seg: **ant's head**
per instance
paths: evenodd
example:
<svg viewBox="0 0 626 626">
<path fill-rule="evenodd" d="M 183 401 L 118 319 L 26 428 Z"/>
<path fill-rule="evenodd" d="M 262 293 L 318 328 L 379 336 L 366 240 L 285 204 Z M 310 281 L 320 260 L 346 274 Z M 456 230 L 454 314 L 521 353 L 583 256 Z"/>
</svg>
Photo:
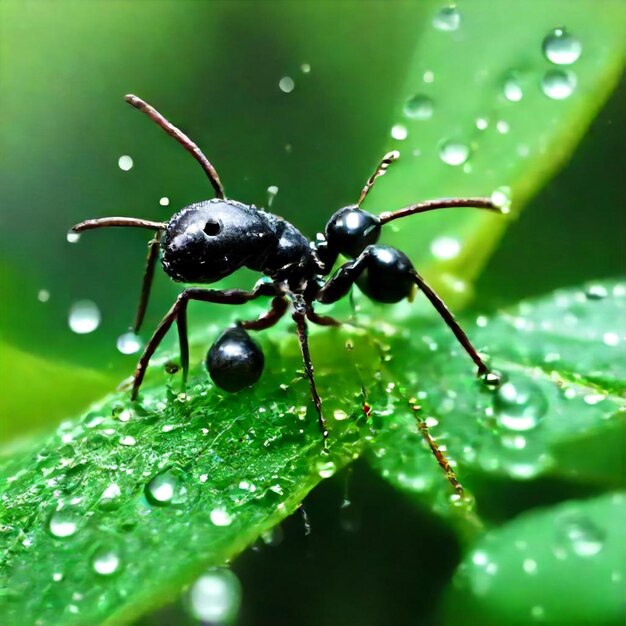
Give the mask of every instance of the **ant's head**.
<svg viewBox="0 0 626 626">
<path fill-rule="evenodd" d="M 161 242 L 163 267 L 167 274 L 176 281 L 187 282 L 213 283 L 230 274 L 266 252 L 270 243 L 276 237 L 256 209 L 231 200 L 213 199 L 188 206 L 173 216 L 166 226 L 164 237 Z"/>
<path fill-rule="evenodd" d="M 361 209 L 356 205 L 341 208 L 330 217 L 325 229 L 325 236 L 328 248 L 336 251 L 347 257 L 356 257 L 369 245 L 375 244 L 379 238 L 381 230 L 381 220 L 376 216 Z"/>
</svg>

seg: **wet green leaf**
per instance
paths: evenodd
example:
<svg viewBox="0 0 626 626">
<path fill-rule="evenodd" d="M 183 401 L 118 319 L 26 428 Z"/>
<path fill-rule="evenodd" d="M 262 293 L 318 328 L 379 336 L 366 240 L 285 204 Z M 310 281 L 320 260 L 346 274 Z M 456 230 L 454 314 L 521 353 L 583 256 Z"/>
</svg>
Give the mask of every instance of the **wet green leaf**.
<svg viewBox="0 0 626 626">
<path fill-rule="evenodd" d="M 467 477 L 470 488 L 484 476 L 501 476 L 521 481 L 543 476 L 558 476 L 582 483 L 619 484 L 624 478 L 616 468 L 622 467 L 626 373 L 623 344 L 626 303 L 626 284 L 601 281 L 582 288 L 558 292 L 547 297 L 522 303 L 515 309 L 466 321 L 463 325 L 474 344 L 490 356 L 490 364 L 503 375 L 503 384 L 495 391 L 473 379 L 468 359 L 444 324 L 405 331 L 404 356 L 398 358 L 392 349 L 387 367 L 406 400 L 403 416 L 397 408 L 395 419 L 386 425 L 386 433 L 378 438 L 369 460 L 395 486 L 436 507 L 441 503 L 441 472 L 430 460 L 416 428 L 416 415 L 431 425 L 431 434 L 448 449 L 449 456 L 458 463 L 458 475 Z M 411 405 L 420 407 L 415 415 L 407 408 Z"/>
<path fill-rule="evenodd" d="M 446 603 L 449 624 L 474 623 L 486 626 L 542 624 L 570 626 L 574 624 L 614 625 L 623 624 L 624 616 L 626 545 L 624 538 L 623 523 L 626 516 L 626 494 L 616 493 L 585 501 L 573 501 L 527 513 L 482 537 L 464 559 L 458 570 Z"/>
</svg>

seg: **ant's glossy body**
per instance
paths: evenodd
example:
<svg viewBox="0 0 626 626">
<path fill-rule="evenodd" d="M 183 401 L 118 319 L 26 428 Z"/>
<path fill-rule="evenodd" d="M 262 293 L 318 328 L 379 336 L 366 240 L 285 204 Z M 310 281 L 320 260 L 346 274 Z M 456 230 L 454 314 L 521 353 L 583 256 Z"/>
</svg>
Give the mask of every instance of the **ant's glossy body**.
<svg viewBox="0 0 626 626">
<path fill-rule="evenodd" d="M 84 221 L 73 227 L 74 233 L 104 227 L 138 227 L 153 230 L 157 233 L 150 243 L 142 291 L 133 330 L 138 333 L 144 317 L 155 267 L 160 251 L 165 272 L 176 282 L 211 284 L 244 267 L 263 273 L 269 280 L 259 282 L 251 291 L 187 288 L 178 297 L 149 340 L 135 370 L 131 398 L 136 399 L 150 359 L 172 324 L 176 322 L 179 335 L 183 381 L 187 379 L 189 364 L 186 312 L 189 300 L 228 304 L 242 304 L 260 297 L 271 297 L 270 310 L 255 320 L 240 322 L 221 336 L 209 351 L 207 364 L 214 382 L 226 391 L 235 391 L 256 382 L 263 368 L 263 354 L 245 331 L 265 329 L 275 324 L 287 311 L 291 302 L 305 368 L 325 444 L 328 431 L 315 381 L 307 339 L 307 321 L 323 325 L 339 325 L 335 319 L 316 314 L 313 303 L 333 303 L 346 296 L 355 283 L 371 299 L 386 303 L 394 303 L 412 295 L 417 287 L 425 294 L 477 366 L 479 376 L 487 377 L 490 371 L 444 303 L 417 272 L 406 255 L 392 247 L 376 245 L 382 226 L 395 219 L 440 208 L 473 207 L 499 212 L 499 208 L 488 198 L 444 199 L 424 202 L 377 216 L 358 208 L 375 182 L 399 155 L 397 151 L 388 153 L 365 185 L 356 204 L 342 208 L 332 215 L 322 235 L 313 244 L 289 222 L 268 212 L 226 198 L 217 172 L 195 143 L 143 100 L 128 94 L 125 101 L 146 114 L 194 156 L 208 176 L 217 197 L 185 207 L 165 223 L 125 217 L 112 217 Z M 340 254 L 351 258 L 328 278 Z"/>
</svg>

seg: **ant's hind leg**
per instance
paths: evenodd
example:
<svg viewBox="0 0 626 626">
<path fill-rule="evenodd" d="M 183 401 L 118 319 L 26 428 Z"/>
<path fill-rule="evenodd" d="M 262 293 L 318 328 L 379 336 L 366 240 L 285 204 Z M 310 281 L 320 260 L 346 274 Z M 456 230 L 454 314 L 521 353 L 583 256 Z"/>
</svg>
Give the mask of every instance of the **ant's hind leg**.
<svg viewBox="0 0 626 626">
<path fill-rule="evenodd" d="M 284 296 L 275 296 L 271 302 L 270 309 L 266 312 L 260 315 L 256 320 L 238 321 L 236 325 L 246 330 L 253 330 L 257 331 L 264 330 L 273 326 L 284 316 L 288 308 L 288 302 Z"/>
</svg>

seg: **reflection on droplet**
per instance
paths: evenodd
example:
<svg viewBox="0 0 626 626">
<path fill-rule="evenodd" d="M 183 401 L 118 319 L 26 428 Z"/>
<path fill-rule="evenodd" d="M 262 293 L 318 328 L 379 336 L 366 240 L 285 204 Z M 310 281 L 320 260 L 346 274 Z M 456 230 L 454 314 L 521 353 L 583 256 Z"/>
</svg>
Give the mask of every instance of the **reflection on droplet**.
<svg viewBox="0 0 626 626">
<path fill-rule="evenodd" d="M 169 470 L 155 476 L 146 486 L 144 491 L 147 499 L 152 504 L 160 506 L 169 504 L 173 499 L 178 487 L 178 478 Z"/>
<path fill-rule="evenodd" d="M 212 523 L 217 526 L 229 526 L 232 522 L 232 517 L 225 509 L 221 508 L 215 508 L 210 513 L 210 518 Z"/>
<path fill-rule="evenodd" d="M 194 583 L 189 592 L 188 601 L 189 610 L 194 617 L 206 623 L 215 625 L 233 623 L 239 611 L 241 603 L 241 585 L 236 575 L 230 570 L 226 568 L 211 568 Z"/>
<path fill-rule="evenodd" d="M 423 121 L 428 120 L 432 117 L 434 109 L 432 99 L 425 95 L 419 94 L 411 97 L 406 101 L 403 108 L 403 112 L 406 117 L 413 120 L 419 120 Z"/>
<path fill-rule="evenodd" d="M 461 165 L 466 162 L 470 154 L 469 146 L 463 143 L 456 141 L 445 141 L 440 148 L 439 155 L 442 161 L 448 165 L 457 166 Z"/>
<path fill-rule="evenodd" d="M 501 385 L 494 397 L 494 412 L 498 425 L 505 429 L 520 432 L 531 430 L 538 426 L 548 407 L 548 402 L 542 391 L 534 382 L 522 378 L 518 380 L 508 381 Z"/>
<path fill-rule="evenodd" d="M 577 82 L 576 75 L 572 72 L 568 70 L 560 70 L 554 69 L 546 72 L 541 83 L 541 87 L 544 94 L 548 97 L 555 100 L 560 100 L 568 98 L 575 90 Z"/>
<path fill-rule="evenodd" d="M 461 16 L 458 10 L 454 4 L 441 8 L 434 17 L 432 22 L 435 29 L 446 32 L 451 32 L 459 29 L 461 22 Z"/>
<path fill-rule="evenodd" d="M 99 308 L 93 301 L 87 300 L 81 300 L 72 305 L 69 312 L 68 323 L 71 330 L 78 334 L 86 334 L 92 332 L 98 328 L 101 320 L 101 316 Z"/>
<path fill-rule="evenodd" d="M 285 93 L 291 93 L 295 87 L 295 83 L 293 79 L 289 76 L 283 76 L 279 81 L 278 85 L 280 90 Z"/>
<path fill-rule="evenodd" d="M 455 258 L 458 256 L 461 250 L 461 246 L 460 241 L 452 237 L 443 236 L 434 240 L 430 246 L 430 250 L 434 257 L 443 260 L 447 260 Z"/>
<path fill-rule="evenodd" d="M 405 125 L 399 124 L 395 124 L 391 129 L 391 137 L 396 140 L 405 140 L 408 135 L 408 130 Z"/>
<path fill-rule="evenodd" d="M 169 206 L 170 202 L 170 199 L 167 197 L 161 197 L 159 201 L 159 204 L 162 206 Z"/>
<path fill-rule="evenodd" d="M 65 538 L 74 535 L 78 529 L 78 515 L 74 512 L 66 509 L 62 509 L 54 512 L 49 518 L 48 529 L 53 536 L 59 538 Z"/>
<path fill-rule="evenodd" d="M 561 520 L 558 525 L 557 532 L 557 549 L 569 551 L 580 557 L 590 557 L 596 555 L 603 549 L 605 537 L 604 531 L 600 528 L 590 519 L 585 516 L 572 514 Z"/>
<path fill-rule="evenodd" d="M 133 166 L 133 158 L 128 155 L 121 155 L 118 160 L 118 167 L 123 171 L 129 171 Z"/>
<path fill-rule="evenodd" d="M 116 344 L 118 351 L 126 355 L 136 354 L 142 347 L 142 342 L 138 335 L 131 331 L 123 334 L 118 337 Z"/>
<path fill-rule="evenodd" d="M 545 57 L 551 62 L 558 65 L 570 65 L 578 60 L 582 52 L 582 45 L 580 41 L 569 33 L 563 28 L 555 28 L 544 38 L 542 47 Z"/>
<path fill-rule="evenodd" d="M 39 301 L 43 303 L 48 302 L 50 298 L 50 294 L 48 290 L 44 289 L 40 289 L 38 293 L 37 297 Z"/>
<path fill-rule="evenodd" d="M 107 547 L 98 547 L 92 555 L 91 564 L 96 573 L 102 576 L 110 576 L 119 571 L 121 562 L 118 554 L 114 549 Z"/>
<path fill-rule="evenodd" d="M 523 91 L 522 87 L 520 83 L 515 75 L 509 75 L 505 80 L 503 86 L 503 91 L 504 97 L 508 100 L 512 102 L 518 102 L 522 100 L 523 96 Z"/>
</svg>

